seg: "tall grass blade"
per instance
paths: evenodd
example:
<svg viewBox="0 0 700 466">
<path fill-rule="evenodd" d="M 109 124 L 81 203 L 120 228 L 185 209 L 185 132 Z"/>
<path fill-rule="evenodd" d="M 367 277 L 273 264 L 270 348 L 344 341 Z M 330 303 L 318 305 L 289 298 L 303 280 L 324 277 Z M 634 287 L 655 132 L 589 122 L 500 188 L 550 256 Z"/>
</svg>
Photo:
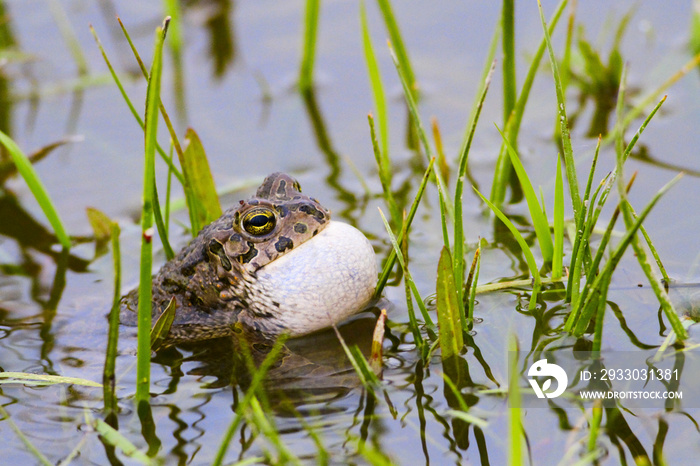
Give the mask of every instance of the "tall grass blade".
<svg viewBox="0 0 700 466">
<path fill-rule="evenodd" d="M 561 278 L 563 274 L 563 260 L 564 238 L 564 190 L 561 169 L 561 158 L 557 156 L 557 167 L 555 177 L 554 207 L 553 222 L 554 239 L 552 265 L 552 278 Z"/>
<path fill-rule="evenodd" d="M 591 319 L 594 310 L 588 308 L 594 296 L 601 294 L 602 287 L 609 285 L 609 275 L 613 272 L 636 233 L 639 227 L 646 218 L 649 213 L 658 201 L 682 176 L 681 173 L 660 189 L 644 209 L 630 228 L 628 229 L 610 258 L 601 271 L 595 278 L 583 302 L 578 306 L 583 312 L 574 330 L 574 335 L 582 335 Z M 676 322 L 677 316 L 675 320 L 671 316 L 669 320 L 674 330 L 678 332 L 679 339 L 683 339 L 687 333 L 681 324 L 677 330 L 680 321 Z"/>
<path fill-rule="evenodd" d="M 538 200 L 537 195 L 515 150 L 501 130 L 497 128 L 503 139 L 508 151 L 511 163 L 515 171 L 524 193 L 528 206 L 531 218 L 542 254 L 544 261 L 551 263 L 553 256 L 553 248 L 549 224 L 548 221 Z"/>
<path fill-rule="evenodd" d="M 120 228 L 116 222 L 111 222 L 111 240 L 113 261 L 114 277 L 114 284 L 113 301 L 109 316 L 109 321 L 107 347 L 105 353 L 105 362 L 103 374 L 103 389 L 104 407 L 105 415 L 109 418 L 116 415 L 117 409 L 115 373 L 119 331 L 119 317 L 121 294 L 121 258 L 119 237 L 120 235 Z"/>
<path fill-rule="evenodd" d="M 5 146 L 18 171 L 27 184 L 29 188 L 53 229 L 59 242 L 65 250 L 70 249 L 71 245 L 71 241 L 55 208 L 53 203 L 37 173 L 29 160 L 13 140 L 8 136 L 4 132 L 0 131 L 0 143 Z"/>
<path fill-rule="evenodd" d="M 193 223 L 193 233 L 198 233 L 203 227 L 217 219 L 222 215 L 222 211 L 207 157 L 201 142 L 196 132 L 190 128 L 186 132 L 185 141 L 188 144 L 184 152 L 183 162 L 184 160 L 183 171 L 187 177 L 192 198 L 192 204 L 195 208 L 196 223 Z"/>
<path fill-rule="evenodd" d="M 615 209 L 599 242 L 596 254 L 589 267 L 582 267 L 584 249 L 589 247 L 588 242 L 600 212 L 606 201 L 615 177 L 611 174 L 604 180 L 596 191 L 595 198 L 599 190 L 604 186 L 602 194 L 594 212 L 588 216 L 585 226 L 581 225 L 578 230 L 582 239 L 581 246 L 576 253 L 575 259 L 577 266 L 573 270 L 575 276 L 573 283 L 577 284 L 572 294 L 571 312 L 565 325 L 565 330 L 571 332 L 576 321 L 582 311 L 581 303 L 585 302 L 594 282 L 594 277 L 598 276 L 600 266 L 608 246 L 615 225 L 620 213 L 619 206 Z M 588 278 L 582 292 L 579 292 L 580 277 L 585 273 Z M 627 186 L 629 191 L 636 177 L 632 176 Z M 582 207 L 582 218 L 586 213 L 586 206 Z"/>
<path fill-rule="evenodd" d="M 385 170 L 384 176 L 387 180 L 391 180 L 391 173 L 389 161 L 389 151 L 388 114 L 385 94 L 378 62 L 372 43 L 368 25 L 365 5 L 364 0 L 360 2 L 360 14 L 364 55 L 372 92 L 380 138 L 380 144 L 383 163 L 379 170 Z"/>
<path fill-rule="evenodd" d="M 169 116 L 161 100 L 158 101 L 160 111 L 170 135 L 172 144 L 178 156 L 180 164 L 183 168 L 183 174 L 179 179 L 182 184 L 188 209 L 190 216 L 192 236 L 196 236 L 198 232 L 197 212 L 201 211 L 201 207 L 198 206 L 198 197 L 193 193 L 192 183 L 193 185 L 192 176 L 184 168 L 189 165 L 185 159 L 185 155 Z M 147 70 L 125 27 L 119 18 L 118 19 L 120 26 L 145 77 L 149 80 Z M 166 161 L 171 169 L 173 169 L 172 161 L 160 149 L 159 152 Z"/>
<path fill-rule="evenodd" d="M 463 317 L 464 311 L 460 312 L 460 308 L 456 288 L 452 262 L 449 251 L 443 246 L 438 264 L 437 275 L 437 293 L 436 298 L 441 356 L 443 361 L 459 355 L 464 345 L 463 338 L 463 329 L 467 327 Z"/>
<path fill-rule="evenodd" d="M 91 31 L 99 49 L 113 79 L 119 90 L 122 97 L 129 108 L 132 115 L 143 131 L 145 125 L 141 117 L 128 96 L 119 78 L 110 61 L 98 36 L 94 28 L 90 26 Z M 181 184 L 184 184 L 184 180 L 183 176 L 178 169 L 172 162 L 172 159 L 168 157 L 159 144 L 156 148 L 159 154 L 168 166 L 172 173 L 177 177 Z M 120 20 L 119 21 L 130 43 L 130 39 L 126 30 Z M 147 80 L 148 78 L 147 71 L 143 71 Z M 143 66 L 139 56 L 138 61 Z"/>
<path fill-rule="evenodd" d="M 505 214 L 486 198 L 480 192 L 474 188 L 475 191 L 509 230 L 520 246 L 531 274 L 534 280 L 534 284 L 539 287 L 541 283 L 541 278 L 534 256 L 531 251 L 525 240 L 515 226 Z M 536 302 L 533 289 L 533 296 L 531 302 Z"/>
<path fill-rule="evenodd" d="M 648 260 L 646 251 L 642 246 L 637 235 L 636 228 L 630 238 L 630 242 L 638 261 L 652 288 L 673 330 L 680 341 L 687 339 L 688 335 L 664 287 L 654 272 Z M 626 86 L 626 69 L 623 70 L 620 88 L 618 95 L 616 139 L 618 190 L 621 200 L 620 206 L 627 229 L 631 230 L 634 226 L 641 227 L 641 222 L 639 216 L 636 220 L 632 208 L 628 201 L 624 187 L 623 172 L 625 154 L 630 152 L 623 150 L 625 125 L 622 116 L 624 97 Z M 644 122 L 644 128 L 656 110 Z M 680 178 L 684 173 L 680 173 L 676 179 Z M 663 103 L 663 99 L 657 106 L 657 108 Z"/>
<path fill-rule="evenodd" d="M 483 77 L 480 90 L 471 113 L 472 115 L 466 137 L 460 151 L 459 165 L 457 178 L 455 188 L 454 206 L 455 211 L 454 234 L 453 238 L 454 244 L 454 264 L 455 282 L 460 285 L 463 281 L 464 267 L 464 245 L 463 194 L 464 185 L 467 172 L 468 160 L 468 156 L 482 108 L 495 70 L 496 64 L 495 60 L 491 60 L 490 67 Z M 458 298 L 461 293 L 458 290 Z"/>
<path fill-rule="evenodd" d="M 397 60 L 405 74 L 408 90 L 414 100 L 418 98 L 418 86 L 401 33 L 389 0 L 376 0 L 381 11 L 389 36 L 391 42 L 395 48 Z"/>
<path fill-rule="evenodd" d="M 152 243 L 153 199 L 155 179 L 155 149 L 157 134 L 158 114 L 157 110 L 160 99 L 160 82 L 162 70 L 162 49 L 169 21 L 166 17 L 162 27 L 157 28 L 155 33 L 154 54 L 147 91 L 145 117 L 144 152 L 144 183 L 143 206 L 141 219 L 142 235 L 138 311 L 137 352 L 137 381 L 135 398 L 137 402 L 147 402 L 149 398 L 150 382 L 150 361 L 151 349 L 150 340 L 152 305 L 152 278 Z"/>
<path fill-rule="evenodd" d="M 516 77 L 516 68 L 515 63 L 516 59 L 515 46 L 515 0 L 503 0 L 501 23 L 503 34 L 502 42 L 503 56 L 503 124 L 506 125 L 515 106 L 517 90 Z"/>
<path fill-rule="evenodd" d="M 546 49 L 546 41 L 544 37 L 534 55 L 522 86 L 519 97 L 511 114 L 505 125 L 505 132 L 509 140 L 514 147 L 517 147 L 518 135 L 525 109 L 535 77 L 540 69 L 540 63 Z M 494 173 L 494 178 L 490 195 L 491 202 L 498 206 L 502 205 L 505 199 L 506 190 L 510 176 L 510 165 L 505 145 L 502 145 L 499 152 L 499 156 Z M 567 4 L 567 0 L 562 0 L 559 4 L 550 21 L 549 33 L 552 34 Z"/>
<path fill-rule="evenodd" d="M 575 220 L 578 220 L 581 209 L 581 201 L 571 140 L 566 111 L 562 82 L 559 73 L 556 59 L 551 42 L 550 34 L 546 24 L 540 0 L 538 0 L 538 6 L 546 43 L 555 84 L 562 144 L 563 145 L 564 157 L 567 179 L 570 191 L 570 196 L 574 213 Z"/>
<path fill-rule="evenodd" d="M 398 244 L 404 241 L 414 217 L 430 176 L 434 163 L 434 159 L 432 159 L 427 168 L 422 179 L 417 192 L 405 221 L 403 221 L 400 233 L 397 239 Z M 392 249 L 386 261 L 383 269 L 380 275 L 374 296 L 376 298 L 380 297 L 395 263 L 397 258 L 395 249 Z"/>
<path fill-rule="evenodd" d="M 380 215 L 383 221 L 397 258 L 403 270 L 404 278 L 411 289 L 419 307 L 425 323 L 431 327 L 434 327 L 434 324 L 421 297 L 405 261 L 403 254 L 387 220 L 380 208 L 379 211 Z"/>
<path fill-rule="evenodd" d="M 376 136 L 374 125 L 374 120 L 372 115 L 368 113 L 368 119 L 370 130 L 370 135 L 376 162 L 377 162 L 379 176 L 383 191 L 384 198 L 387 203 L 392 219 L 396 225 L 400 224 L 402 218 L 394 197 L 391 186 L 391 167 L 388 159 L 379 147 Z"/>
<path fill-rule="evenodd" d="M 308 92 L 313 87 L 313 74 L 316 48 L 320 7 L 320 0 L 307 0 L 305 9 L 304 34 L 303 53 L 300 68 L 298 88 L 302 92 Z"/>
</svg>

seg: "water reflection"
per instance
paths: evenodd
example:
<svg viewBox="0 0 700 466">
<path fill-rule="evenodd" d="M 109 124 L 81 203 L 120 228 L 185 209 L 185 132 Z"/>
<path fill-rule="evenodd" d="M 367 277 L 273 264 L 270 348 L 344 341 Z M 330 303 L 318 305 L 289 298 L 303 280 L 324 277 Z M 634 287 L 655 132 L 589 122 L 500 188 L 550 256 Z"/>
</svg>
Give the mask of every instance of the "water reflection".
<svg viewBox="0 0 700 466">
<path fill-rule="evenodd" d="M 193 10 L 202 22 L 208 34 L 209 56 L 212 62 L 212 73 L 215 78 L 221 79 L 229 68 L 235 63 L 238 55 L 236 44 L 233 18 L 234 4 L 233 0 L 187 0 L 184 7 L 188 10 Z"/>
<path fill-rule="evenodd" d="M 327 128 L 316 99 L 315 92 L 312 88 L 301 92 L 301 95 L 311 124 L 318 148 L 325 156 L 330 172 L 326 178 L 327 185 L 337 192 L 337 197 L 346 207 L 339 213 L 341 217 L 348 219 L 357 224 L 356 212 L 361 209 L 357 198 L 353 192 L 342 185 L 340 179 L 342 173 L 341 162 L 341 157 L 334 147 L 329 135 Z"/>
<path fill-rule="evenodd" d="M 281 413 L 287 412 L 291 407 L 300 408 L 307 404 L 328 403 L 344 396 L 353 389 L 361 386 L 358 377 L 346 356 L 336 336 L 330 329 L 307 337 L 288 340 L 284 346 L 282 356 L 267 373 L 265 385 L 272 406 Z M 254 365 L 259 366 L 271 350 L 274 342 L 262 339 L 247 342 L 234 336 L 184 345 L 162 351 L 155 357 L 154 361 L 170 368 L 172 377 L 164 394 L 175 393 L 183 375 L 211 378 L 202 388 L 211 389 L 233 386 L 245 391 L 250 384 L 252 375 L 246 354 L 251 358 Z M 376 321 L 375 317 L 366 314 L 338 328 L 349 346 L 357 345 L 368 358 L 370 352 L 372 335 Z M 182 372 L 183 363 L 188 366 L 186 373 Z M 190 356 L 184 356 L 179 348 L 186 351 Z"/>
</svg>

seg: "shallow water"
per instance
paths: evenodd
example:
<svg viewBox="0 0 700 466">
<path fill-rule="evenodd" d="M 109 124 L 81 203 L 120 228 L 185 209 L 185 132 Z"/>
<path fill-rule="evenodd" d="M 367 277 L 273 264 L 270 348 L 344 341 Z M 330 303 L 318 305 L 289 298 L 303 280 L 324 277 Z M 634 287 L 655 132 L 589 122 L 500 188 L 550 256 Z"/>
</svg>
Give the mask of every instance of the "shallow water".
<svg viewBox="0 0 700 466">
<path fill-rule="evenodd" d="M 96 257 L 84 208 L 94 206 L 121 222 L 124 292 L 137 281 L 143 137 L 111 80 L 78 92 L 55 90 L 77 78 L 75 64 L 44 1 L 4 1 L 14 39 L 31 61 L 1 65 L 3 112 L 2 126 L 28 153 L 67 135 L 80 134 L 85 140 L 59 148 L 36 166 L 71 235 L 87 239 L 62 256 L 38 207 L 21 179 L 9 178 L 0 188 L 0 369 L 7 371 L 53 373 L 101 381 L 112 287 L 111 254 Z M 293 90 L 300 54 L 304 2 L 188 2 L 184 24 L 185 113 L 177 115 L 171 57 L 166 53 L 163 98 L 181 134 L 191 124 L 203 140 L 218 187 L 231 187 L 221 200 L 225 206 L 251 194 L 263 176 L 275 171 L 289 171 L 337 217 L 356 225 L 369 236 L 381 260 L 390 248 L 376 207 L 384 207 L 366 122 L 372 103 L 362 52 L 356 1 L 323 2 L 314 100 L 303 99 Z M 522 350 L 550 345 L 565 351 L 578 342 L 572 338 L 552 339 L 567 313 L 558 296 L 540 298 L 536 312 L 527 312 L 528 290 L 480 295 L 476 312 L 478 319 L 465 357 L 469 381 L 462 386 L 473 414 L 487 419 L 487 427 L 468 426 L 445 412 L 460 407 L 443 381 L 439 352 L 424 366 L 411 341 L 403 286 L 390 286 L 385 293 L 389 319 L 384 358 L 383 394 L 375 400 L 365 393 L 330 332 L 289 344 L 292 359 L 273 373 L 269 384 L 271 418 L 288 448 L 303 461 L 315 462 L 320 450 L 304 426 L 311 425 L 333 463 L 365 462 L 357 444 L 382 452 L 398 464 L 504 463 L 508 457 L 509 403 L 501 393 L 481 394 L 480 390 L 507 386 L 507 349 L 510 336 L 516 333 Z M 134 411 L 135 341 L 129 329 L 123 330 L 118 361 L 119 430 L 140 448 L 171 463 L 210 464 L 249 382 L 235 347 L 227 340 L 159 352 L 152 365 L 152 424 L 144 423 Z M 692 72 L 667 91 L 668 99 L 641 139 L 649 159 L 631 158 L 625 173 L 639 172 L 629 199 L 638 210 L 683 167 L 689 173 L 659 203 L 645 223 L 671 277 L 685 284 L 697 282 L 699 198 L 700 74 Z M 422 91 L 422 116 L 438 117 L 447 154 L 457 154 L 500 5 L 494 2 L 451 1 L 440 4 L 394 5 Z M 102 390 L 68 385 L 44 387 L 2 385 L 0 401 L 20 429 L 51 462 L 58 462 L 80 444 L 78 464 L 105 464 L 115 459 L 85 423 L 85 410 L 100 417 Z M 599 443 L 607 451 L 602 463 L 618 464 L 640 457 L 679 465 L 700 452 L 696 424 L 700 399 L 666 412 L 663 405 L 632 412 L 607 410 Z M 107 70 L 87 28 L 93 23 L 117 69 L 132 76 L 126 89 L 136 105 L 142 105 L 146 85 L 135 77 L 132 57 L 112 18 L 116 9 L 144 57 L 150 57 L 153 31 L 164 15 L 159 2 L 98 2 L 62 1 L 93 76 L 103 76 Z M 690 1 L 660 8 L 653 1 L 642 1 L 633 17 L 621 49 L 629 68 L 629 86 L 643 95 L 657 87 L 688 60 Z M 669 331 L 660 325 L 658 305 L 631 253 L 614 276 L 604 335 L 605 349 L 655 352 Z M 570 451 L 575 459 L 584 452 L 588 433 L 584 410 L 565 399 L 545 409 L 526 409 L 522 417 L 533 464 L 556 464 Z M 556 147 L 551 141 L 556 103 L 551 75 L 542 71 L 536 80 L 518 143 L 534 185 L 541 185 L 551 210 Z M 391 148 L 396 186 L 411 200 L 425 165 L 425 157 L 406 146 L 406 111 L 384 41 L 385 31 L 375 5 L 369 4 L 370 25 L 389 97 Z M 496 232 L 472 191 L 465 193 L 465 229 L 470 247 L 481 237 L 490 243 L 483 253 L 480 284 L 524 275 L 527 269 L 516 247 Z M 423 298 L 434 294 L 437 263 L 442 242 L 436 191 L 430 188 L 411 232 L 411 270 Z M 502 124 L 501 83 L 498 72 L 483 111 L 470 157 L 471 172 L 481 191 L 488 193 L 500 138 L 492 123 Z M 617 23 L 632 3 L 592 1 L 579 6 L 578 20 L 585 25 L 586 37 L 607 51 Z M 518 4 L 517 29 L 519 83 L 542 34 L 534 2 Z M 230 463 L 276 450 L 247 424 L 236 432 L 225 460 Z M 0 455 L 9 465 L 35 461 L 5 421 L 0 422 Z M 574 128 L 574 149 L 586 172 L 596 141 L 585 136 L 593 112 L 588 104 Z M 341 330 L 366 351 L 375 317 L 367 312 Z M 697 303 L 693 287 L 678 287 L 670 295 L 682 309 Z M 608 145 L 602 152 L 597 179 L 614 166 L 614 149 Z M 174 244 L 184 246 L 188 235 L 174 225 Z M 569 90 L 569 111 L 576 111 L 577 92 Z M 527 214 L 523 203 L 508 207 L 511 214 Z M 561 28 L 554 38 L 559 51 L 564 43 Z M 165 180 L 166 167 L 159 163 L 158 180 Z M 368 196 L 355 171 L 359 172 L 372 193 Z M 692 341 L 697 341 L 697 329 L 690 327 Z"/>
</svg>

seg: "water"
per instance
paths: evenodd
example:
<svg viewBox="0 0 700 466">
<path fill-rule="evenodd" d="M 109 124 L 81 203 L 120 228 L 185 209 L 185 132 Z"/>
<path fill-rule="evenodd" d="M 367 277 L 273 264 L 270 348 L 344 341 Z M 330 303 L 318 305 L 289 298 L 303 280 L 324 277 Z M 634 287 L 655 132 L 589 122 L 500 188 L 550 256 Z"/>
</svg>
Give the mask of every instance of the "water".
<svg viewBox="0 0 700 466">
<path fill-rule="evenodd" d="M 304 2 L 221 2 L 191 2 L 185 9 L 184 36 L 185 114 L 177 115 L 171 57 L 166 53 L 163 98 L 181 135 L 190 124 L 202 138 L 218 187 L 237 186 L 221 199 L 224 206 L 249 195 L 262 177 L 277 170 L 290 172 L 336 216 L 366 231 L 381 258 L 389 247 L 376 207 L 383 207 L 366 121 L 372 102 L 362 55 L 357 4 L 351 1 L 325 2 L 322 6 L 315 101 L 303 101 L 293 89 L 300 56 Z M 508 456 L 508 403 L 501 394 L 479 395 L 478 389 L 506 387 L 508 339 L 516 333 L 523 349 L 543 345 L 567 315 L 556 297 L 540 302 L 534 317 L 527 310 L 527 292 L 514 291 L 480 296 L 476 314 L 479 319 L 464 359 L 468 365 L 471 413 L 489 421 L 485 428 L 466 427 L 445 413 L 456 404 L 443 380 L 438 352 L 425 367 L 412 346 L 403 285 L 385 292 L 390 320 L 385 349 L 382 395 L 375 401 L 363 391 L 330 332 L 294 344 L 292 361 L 274 374 L 270 386 L 271 418 L 288 448 L 301 459 L 314 462 L 319 450 L 303 425 L 311 425 L 334 463 L 364 462 L 358 444 L 380 451 L 399 464 L 505 463 Z M 27 153 L 73 133 L 85 140 L 58 149 L 36 167 L 72 235 L 85 238 L 92 234 L 83 209 L 93 205 L 121 222 L 125 292 L 137 279 L 143 137 L 113 84 L 91 86 L 82 92 L 48 92 L 76 78 L 76 66 L 44 1 L 12 0 L 4 2 L 18 48 L 33 57 L 28 63 L 0 65 L 12 103 L 4 102 L 3 126 Z M 21 179 L 9 178 L 0 189 L 0 367 L 6 371 L 53 373 L 101 381 L 107 314 L 113 293 L 110 253 L 94 259 L 94 244 L 84 241 L 61 258 L 38 207 Z M 140 448 L 165 458 L 167 463 L 210 464 L 249 382 L 229 341 L 172 349 L 159 354 L 152 365 L 152 430 L 145 429 L 133 409 L 135 342 L 125 329 L 118 361 L 119 430 Z M 625 173 L 639 172 L 630 200 L 638 210 L 682 167 L 690 173 L 661 200 L 645 224 L 671 276 L 683 283 L 697 278 L 698 256 L 696 230 L 700 216 L 692 200 L 700 195 L 697 122 L 700 115 L 699 74 L 692 72 L 668 91 L 669 99 L 640 140 L 653 162 L 631 159 Z M 495 3 L 449 1 L 438 5 L 394 5 L 423 92 L 422 115 L 438 117 L 447 154 L 457 153 L 500 7 Z M 100 416 L 102 390 L 73 386 L 32 387 L 2 386 L 0 400 L 22 432 L 52 463 L 61 460 L 81 442 L 76 463 L 107 464 L 111 457 L 85 422 L 84 411 Z M 128 79 L 127 92 L 140 109 L 146 92 L 112 16 L 116 9 L 148 63 L 154 29 L 164 16 L 159 2 L 95 2 L 85 0 L 62 2 L 93 75 L 105 75 L 106 68 L 87 27 L 93 23 L 117 69 Z M 629 67 L 629 84 L 646 95 L 688 61 L 689 2 L 660 8 L 648 0 L 638 5 L 621 48 Z M 669 464 L 680 464 L 700 451 L 695 425 L 696 409 L 667 413 L 660 408 L 606 414 L 600 441 L 610 465 L 661 451 Z M 609 350 L 654 349 L 669 331 L 659 327 L 655 299 L 635 261 L 630 254 L 614 277 L 604 337 Z M 519 140 L 521 153 L 534 185 L 541 185 L 551 210 L 556 148 L 550 141 L 556 110 L 552 78 L 541 72 L 536 81 Z M 588 435 L 583 411 L 563 401 L 560 409 L 528 409 L 523 419 L 534 464 L 557 464 L 570 449 L 576 459 Z M 384 29 L 375 5 L 369 4 L 370 25 L 389 97 L 391 148 L 396 187 L 404 187 L 410 200 L 426 161 L 405 145 L 406 113 L 396 75 L 384 45 Z M 465 229 L 470 246 L 481 236 L 492 244 L 484 250 L 480 283 L 522 276 L 527 270 L 515 247 L 499 240 L 473 192 L 465 190 Z M 441 245 L 436 193 L 430 189 L 412 230 L 411 269 L 423 297 L 434 294 L 437 262 Z M 482 192 L 488 192 L 500 139 L 491 122 L 502 123 L 499 73 L 485 104 L 470 158 L 471 171 Z M 615 25 L 631 5 L 586 2 L 578 10 L 588 39 L 608 50 Z M 536 8 L 530 3 L 517 5 L 519 83 L 541 35 Z M 262 456 L 275 448 L 248 425 L 235 433 L 226 461 Z M 35 462 L 5 421 L 0 424 L 0 451 L 4 461 L 21 464 Z M 574 130 L 574 151 L 586 168 L 596 141 L 585 136 L 593 109 L 589 102 Z M 366 349 L 374 320 L 367 314 L 342 330 Z M 599 163 L 600 176 L 614 166 L 613 149 L 606 147 Z M 693 304 L 692 288 L 671 290 L 675 302 Z M 570 90 L 567 110 L 576 112 L 576 91 Z M 512 214 L 526 214 L 525 204 L 509 206 Z M 373 195 L 367 196 L 354 170 L 361 174 Z M 181 247 L 188 237 L 178 230 L 174 242 Z M 158 179 L 165 180 L 166 168 L 159 163 Z M 556 344 L 573 345 L 577 341 L 567 337 Z M 554 38 L 561 50 L 562 29 Z M 23 97 L 38 90 L 36 101 Z"/>
</svg>

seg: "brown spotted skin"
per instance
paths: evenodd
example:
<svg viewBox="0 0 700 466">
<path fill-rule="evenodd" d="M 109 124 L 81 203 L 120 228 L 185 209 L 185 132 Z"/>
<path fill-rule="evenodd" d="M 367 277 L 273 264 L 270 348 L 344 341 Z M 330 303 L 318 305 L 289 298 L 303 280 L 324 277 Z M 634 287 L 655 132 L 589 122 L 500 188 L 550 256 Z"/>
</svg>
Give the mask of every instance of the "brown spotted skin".
<svg viewBox="0 0 700 466">
<path fill-rule="evenodd" d="M 258 270 L 299 245 L 312 238 L 330 222 L 330 212 L 315 200 L 302 194 L 299 182 L 284 173 L 274 173 L 266 178 L 253 197 L 228 210 L 218 219 L 206 227 L 173 259 L 165 264 L 153 279 L 152 320 L 157 319 L 173 297 L 176 302 L 176 314 L 169 337 L 171 343 L 219 337 L 231 334 L 231 324 L 239 322 L 257 331 L 279 333 L 273 322 L 266 322 L 267 311 L 257 304 L 260 299 L 256 296 L 255 277 Z M 135 325 L 139 291 L 135 289 L 122 298 L 121 321 L 128 325 Z"/>
</svg>

